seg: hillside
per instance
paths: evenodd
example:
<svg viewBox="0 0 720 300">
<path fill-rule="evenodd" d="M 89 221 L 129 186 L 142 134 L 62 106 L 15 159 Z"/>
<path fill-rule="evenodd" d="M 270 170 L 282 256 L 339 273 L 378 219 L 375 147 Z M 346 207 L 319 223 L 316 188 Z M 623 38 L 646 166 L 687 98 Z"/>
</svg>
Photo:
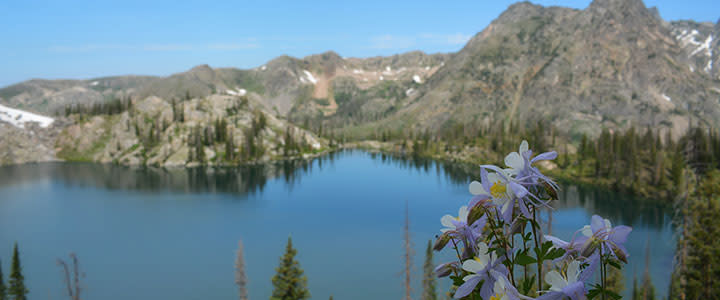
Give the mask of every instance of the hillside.
<svg viewBox="0 0 720 300">
<path fill-rule="evenodd" d="M 357 139 L 376 137 L 379 132 L 435 132 L 466 127 L 477 128 L 530 126 L 544 120 L 561 134 L 578 141 L 583 134 L 596 138 L 603 129 L 651 128 L 678 136 L 686 131 L 689 124 L 718 128 L 720 122 L 720 23 L 702 23 L 686 20 L 668 22 L 660 18 L 657 9 L 646 7 L 641 0 L 595 0 L 585 9 L 540 6 L 525 2 L 512 5 L 486 28 L 475 36 L 457 53 L 431 55 L 416 51 L 387 57 L 345 58 L 330 52 L 299 58 L 281 56 L 253 69 L 215 68 L 205 65 L 167 77 L 121 76 L 79 80 L 31 80 L 0 89 L 0 104 L 48 115 L 61 115 L 65 109 L 132 98 L 137 105 L 146 105 L 148 110 L 167 109 L 173 103 L 186 102 L 188 116 L 207 106 L 216 107 L 226 99 L 247 98 L 252 107 L 246 114 L 258 110 L 279 123 L 278 128 L 294 125 L 318 132 L 322 131 Z M 146 147 L 143 158 L 123 152 L 136 143 L 123 140 L 121 155 L 104 148 L 101 152 L 86 153 L 91 148 L 71 150 L 72 154 L 89 160 L 165 163 L 171 158 L 164 154 L 154 158 L 154 150 Z M 130 117 L 112 115 L 88 119 L 76 116 L 69 119 L 70 130 L 92 121 L 92 127 L 116 126 Z M 202 117 L 205 125 L 229 115 L 215 113 Z M 77 133 L 59 141 L 72 148 L 71 138 L 90 138 Z M 164 135 L 158 142 L 173 144 L 171 153 L 183 150 Z M 122 139 L 139 139 L 139 134 Z M 168 164 L 180 164 L 177 159 Z"/>
<path fill-rule="evenodd" d="M 153 96 L 127 104 L 124 111 L 90 116 L 81 113 L 69 115 L 72 125 L 66 127 L 58 134 L 56 142 L 57 155 L 60 159 L 75 161 L 92 161 L 130 165 L 148 165 L 169 167 L 203 165 L 225 165 L 299 157 L 327 150 L 328 145 L 326 141 L 281 119 L 275 117 L 260 106 L 240 96 L 212 95 L 204 98 L 196 98 L 170 103 L 160 98 Z"/>
</svg>

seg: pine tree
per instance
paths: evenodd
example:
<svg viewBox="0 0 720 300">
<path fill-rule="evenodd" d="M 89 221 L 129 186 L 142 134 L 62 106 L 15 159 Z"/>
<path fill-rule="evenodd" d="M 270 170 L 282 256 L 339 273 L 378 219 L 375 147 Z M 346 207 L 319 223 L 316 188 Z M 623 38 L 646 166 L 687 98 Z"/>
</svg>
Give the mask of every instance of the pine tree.
<svg viewBox="0 0 720 300">
<path fill-rule="evenodd" d="M 14 246 L 11 268 L 11 271 L 9 277 L 9 284 L 8 295 L 12 297 L 15 300 L 26 300 L 27 298 L 28 291 L 24 284 L 24 278 L 22 274 L 22 269 L 19 254 L 18 245 L 16 242 Z"/>
<path fill-rule="evenodd" d="M 426 250 L 426 256 L 425 263 L 423 267 L 424 274 L 423 281 L 423 293 L 422 300 L 437 300 L 436 285 L 434 270 L 433 256 L 432 241 L 429 240 Z"/>
<path fill-rule="evenodd" d="M 0 300 L 4 300 L 7 299 L 7 289 L 4 283 L 2 271 L 2 265 L 0 261 Z"/>
<path fill-rule="evenodd" d="M 707 193 L 708 189 L 700 188 L 695 196 L 694 203 L 689 210 L 690 218 L 688 226 L 687 247 L 687 262 L 684 276 L 687 280 L 685 291 L 688 299 L 709 299 L 720 294 L 720 283 L 717 279 L 720 274 L 720 242 L 717 237 L 720 233 L 720 207 L 717 196 L 713 198 Z M 701 185 L 716 186 L 720 184 L 717 179 L 713 180 L 713 176 L 708 176 Z M 711 194 L 713 189 L 709 189 Z"/>
<path fill-rule="evenodd" d="M 286 252 L 280 260 L 280 264 L 276 270 L 276 275 L 272 278 L 272 282 L 274 289 L 270 300 L 293 300 L 306 299 L 310 298 L 310 294 L 307 288 L 307 278 L 302 274 L 304 273 L 295 257 L 297 250 L 292 247 L 292 241 L 289 236 L 286 248 Z"/>
</svg>

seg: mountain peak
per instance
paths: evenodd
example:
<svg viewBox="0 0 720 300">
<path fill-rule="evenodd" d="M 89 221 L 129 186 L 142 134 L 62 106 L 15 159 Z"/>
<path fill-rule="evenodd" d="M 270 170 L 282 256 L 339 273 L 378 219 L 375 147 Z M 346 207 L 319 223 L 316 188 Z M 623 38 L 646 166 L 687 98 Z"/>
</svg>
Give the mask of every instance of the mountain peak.
<svg viewBox="0 0 720 300">
<path fill-rule="evenodd" d="M 201 64 L 203 65 L 198 65 L 192 68 L 189 72 L 205 72 L 212 71 L 212 68 L 207 64 Z"/>
<path fill-rule="evenodd" d="M 539 11 L 543 9 L 543 6 L 534 4 L 527 1 L 519 2 L 510 5 L 496 20 L 497 22 L 502 23 L 512 23 L 525 18 L 532 15 L 537 15 Z"/>
<path fill-rule="evenodd" d="M 595 11 L 603 11 L 601 12 L 609 11 L 621 13 L 627 13 L 648 12 L 648 8 L 642 0 L 593 0 L 588 9 Z"/>
</svg>

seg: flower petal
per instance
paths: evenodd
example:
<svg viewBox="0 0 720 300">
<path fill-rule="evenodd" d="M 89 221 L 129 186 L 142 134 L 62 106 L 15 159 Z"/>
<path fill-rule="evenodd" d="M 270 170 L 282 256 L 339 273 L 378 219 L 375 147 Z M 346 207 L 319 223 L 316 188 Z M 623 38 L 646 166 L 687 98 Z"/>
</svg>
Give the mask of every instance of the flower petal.
<svg viewBox="0 0 720 300">
<path fill-rule="evenodd" d="M 590 279 L 593 274 L 599 265 L 600 260 L 600 256 L 596 253 L 595 253 L 584 262 L 589 263 L 589 265 L 583 269 L 578 277 L 578 281 L 584 282 Z"/>
<path fill-rule="evenodd" d="M 509 182 L 509 185 L 515 196 L 519 198 L 523 198 L 528 195 L 528 191 L 526 188 L 519 184 L 515 182 Z"/>
<path fill-rule="evenodd" d="M 577 278 L 579 274 L 580 262 L 576 260 L 574 260 L 568 264 L 567 273 L 567 279 L 568 283 L 573 283 L 577 281 Z"/>
<path fill-rule="evenodd" d="M 512 152 L 505 157 L 504 161 L 506 166 L 510 167 L 511 169 L 515 170 L 515 173 L 517 173 L 517 170 L 521 170 L 524 166 L 524 159 L 516 152 Z"/>
<path fill-rule="evenodd" d="M 553 291 L 562 291 L 562 287 L 563 288 L 567 285 L 567 281 L 564 279 L 560 273 L 554 270 L 549 272 L 545 275 L 545 281 L 551 286 L 550 290 Z"/>
<path fill-rule="evenodd" d="M 469 214 L 468 207 L 466 206 L 461 206 L 459 210 L 458 217 L 459 221 L 463 222 L 467 222 L 468 212 Z"/>
<path fill-rule="evenodd" d="M 531 160 L 531 163 L 542 160 L 552 160 L 556 159 L 558 154 L 557 153 L 556 151 L 550 151 L 552 152 L 548 152 L 542 153 L 538 155 Z"/>
<path fill-rule="evenodd" d="M 597 215 L 593 215 L 591 219 L 591 224 L 590 226 L 592 230 L 593 234 L 597 233 L 605 229 L 605 223 L 603 218 Z"/>
<path fill-rule="evenodd" d="M 534 299 L 536 300 L 558 300 L 562 299 L 565 295 L 561 292 L 558 292 L 552 291 L 547 293 L 537 298 Z"/>
<path fill-rule="evenodd" d="M 553 243 L 554 247 L 558 248 L 567 249 L 567 248 L 569 245 L 569 243 L 562 240 L 556 237 L 548 235 L 546 235 L 544 236 L 545 240 L 550 241 Z"/>
<path fill-rule="evenodd" d="M 481 279 L 481 276 L 476 275 L 473 275 L 465 277 L 466 281 L 459 287 L 453 297 L 453 298 L 458 299 L 462 298 L 470 294 L 475 288 Z"/>
<path fill-rule="evenodd" d="M 469 186 L 469 190 L 472 195 L 482 195 L 487 194 L 486 190 L 484 189 L 483 184 L 477 181 L 472 181 L 470 185 Z"/>
<path fill-rule="evenodd" d="M 488 173 L 486 169 L 485 168 L 481 168 L 480 173 L 481 171 L 481 181 L 483 188 L 486 192 L 490 191 L 491 185 L 489 179 Z"/>
<path fill-rule="evenodd" d="M 485 263 L 479 262 L 474 259 L 469 259 L 465 261 L 464 260 L 462 267 L 462 269 L 467 271 L 469 272 L 476 273 L 480 272 L 484 269 L 487 264 L 485 261 Z"/>
<path fill-rule="evenodd" d="M 564 294 L 570 298 L 570 299 L 575 300 L 585 299 L 585 290 L 584 283 L 582 282 L 576 282 L 567 286 L 562 289 L 563 294 Z"/>
<path fill-rule="evenodd" d="M 444 215 L 441 219 L 441 224 L 446 227 L 454 229 L 455 227 L 452 222 L 456 219 L 453 216 L 449 215 Z"/>
<path fill-rule="evenodd" d="M 632 228 L 628 226 L 622 225 L 621 225 L 614 228 L 613 229 L 609 236 L 609 240 L 617 244 L 623 244 L 627 241 L 627 237 L 632 230 Z"/>
<path fill-rule="evenodd" d="M 581 233 L 586 237 L 591 237 L 593 234 L 593 232 L 590 226 L 589 225 L 585 225 L 586 226 L 582 226 L 584 227 L 580 229 Z"/>
<path fill-rule="evenodd" d="M 529 145 L 527 141 L 525 140 L 523 140 L 520 145 L 519 150 L 520 154 L 524 153 L 524 152 L 528 151 L 529 147 Z"/>
</svg>

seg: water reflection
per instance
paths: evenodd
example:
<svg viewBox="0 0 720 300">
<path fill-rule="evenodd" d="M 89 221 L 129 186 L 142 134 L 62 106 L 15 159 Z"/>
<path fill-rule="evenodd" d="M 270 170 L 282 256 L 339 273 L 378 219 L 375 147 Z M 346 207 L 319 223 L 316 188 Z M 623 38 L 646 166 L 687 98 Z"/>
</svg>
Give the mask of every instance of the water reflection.
<svg viewBox="0 0 720 300">
<path fill-rule="evenodd" d="M 319 168 L 332 164 L 340 153 L 332 153 L 310 160 L 291 160 L 272 163 L 234 167 L 225 167 L 207 168 L 203 167 L 191 168 L 174 168 L 170 169 L 150 167 L 139 167 L 92 163 L 48 163 L 6 166 L 0 167 L 0 187 L 42 181 L 57 180 L 70 186 L 85 187 L 96 187 L 114 190 L 160 191 L 164 190 L 175 193 L 227 193 L 245 195 L 262 192 L 268 181 L 277 178 L 282 178 L 289 187 L 299 183 L 301 177 L 312 171 L 315 164 Z"/>
<path fill-rule="evenodd" d="M 646 199 L 630 195 L 592 187 L 567 184 L 563 184 L 559 196 L 560 200 L 553 203 L 553 207 L 557 209 L 582 207 L 589 213 L 597 214 L 616 221 L 622 224 L 633 224 L 647 226 L 653 228 L 663 228 L 668 225 L 672 224 L 672 207 L 663 200 L 651 199 Z"/>
<path fill-rule="evenodd" d="M 317 171 L 333 166 L 336 160 L 346 156 L 352 156 L 358 150 L 343 150 L 309 160 L 290 160 L 273 163 L 234 167 L 168 169 L 149 167 L 132 167 L 107 164 L 85 163 L 46 163 L 30 165 L 17 165 L 0 167 L 0 187 L 32 182 L 56 180 L 71 186 L 86 187 L 98 187 L 112 190 L 167 191 L 175 193 L 227 193 L 245 196 L 263 191 L 268 181 L 278 178 L 283 180 L 288 189 L 292 190 L 293 186 L 300 184 L 301 178 L 317 168 Z M 596 188 L 563 183 L 559 195 L 560 200 L 553 203 L 553 207 L 557 209 L 582 207 L 587 212 L 601 215 L 619 221 L 624 224 L 640 224 L 655 228 L 662 228 L 671 222 L 671 207 L 662 201 L 656 201 Z M 375 153 L 369 153 L 371 159 L 402 169 L 415 170 L 429 175 L 433 173 L 453 185 L 463 186 L 479 178 L 479 169 L 472 165 L 456 163 L 441 162 L 423 158 Z"/>
</svg>

